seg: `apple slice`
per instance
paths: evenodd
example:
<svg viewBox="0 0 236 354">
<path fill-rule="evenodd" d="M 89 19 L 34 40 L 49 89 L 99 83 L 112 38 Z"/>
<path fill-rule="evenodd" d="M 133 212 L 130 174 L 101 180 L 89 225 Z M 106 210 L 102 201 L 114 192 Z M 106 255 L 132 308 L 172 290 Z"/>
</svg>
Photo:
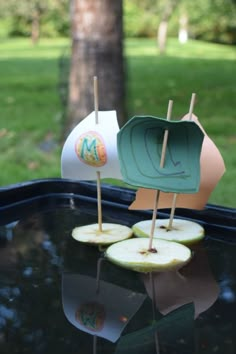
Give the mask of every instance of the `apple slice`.
<svg viewBox="0 0 236 354">
<path fill-rule="evenodd" d="M 169 223 L 169 219 L 157 219 L 155 225 L 154 238 L 162 239 L 170 241 L 173 241 L 185 244 L 191 244 L 201 240 L 204 236 L 204 228 L 198 223 L 182 219 L 173 219 L 172 227 L 169 231 L 168 227 Z M 149 237 L 151 230 L 152 220 L 144 220 L 146 221 L 141 221 L 133 225 L 132 228 L 135 236 L 140 237 Z"/>
<path fill-rule="evenodd" d="M 102 231 L 99 230 L 99 226 L 96 222 L 95 224 L 91 224 L 74 228 L 72 232 L 72 237 L 76 240 L 81 242 L 94 244 L 101 245 L 108 245 L 131 237 L 133 233 L 132 229 L 124 225 L 119 224 L 107 223 L 102 223 Z"/>
<path fill-rule="evenodd" d="M 122 241 L 114 244 L 108 247 L 104 255 L 113 263 L 125 268 L 144 273 L 154 271 L 158 271 L 158 272 L 180 268 L 191 259 L 191 250 L 187 247 L 181 244 L 160 239 L 153 239 L 151 251 L 148 249 L 149 243 L 146 238 L 134 238 Z"/>
</svg>

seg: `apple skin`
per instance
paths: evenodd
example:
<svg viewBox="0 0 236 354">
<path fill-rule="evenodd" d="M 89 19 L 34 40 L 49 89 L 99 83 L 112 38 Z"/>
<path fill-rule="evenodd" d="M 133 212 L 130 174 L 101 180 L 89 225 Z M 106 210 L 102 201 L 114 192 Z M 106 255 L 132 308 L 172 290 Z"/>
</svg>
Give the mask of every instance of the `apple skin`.
<svg viewBox="0 0 236 354">
<path fill-rule="evenodd" d="M 158 219 L 155 224 L 154 239 L 162 239 L 179 243 L 190 246 L 195 244 L 202 240 L 205 236 L 205 232 L 203 227 L 201 225 L 191 221 L 179 219 L 173 219 L 173 227 L 171 230 L 167 230 L 168 225 L 169 223 L 169 219 Z M 146 220 L 137 223 L 132 226 L 133 233 L 137 237 L 148 237 L 151 229 L 151 225 L 152 221 L 150 220 Z"/>
<path fill-rule="evenodd" d="M 160 272 L 173 270 L 177 270 L 186 264 L 191 260 L 192 254 L 191 250 L 186 246 L 179 243 L 158 239 L 154 239 L 152 245 L 152 249 L 154 249 L 158 252 L 150 252 L 148 249 L 148 240 L 145 238 L 132 238 L 127 240 L 121 241 L 108 247 L 105 253 L 105 257 L 113 263 L 124 268 L 130 269 L 134 271 L 145 273 L 152 272 Z"/>
</svg>

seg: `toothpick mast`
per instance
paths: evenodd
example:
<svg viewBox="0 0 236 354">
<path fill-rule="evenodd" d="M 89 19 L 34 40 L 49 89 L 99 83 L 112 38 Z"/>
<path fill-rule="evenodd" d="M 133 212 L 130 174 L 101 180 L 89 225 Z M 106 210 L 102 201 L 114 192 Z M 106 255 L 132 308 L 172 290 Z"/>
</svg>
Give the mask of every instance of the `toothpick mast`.
<svg viewBox="0 0 236 354">
<path fill-rule="evenodd" d="M 94 103 L 95 119 L 95 123 L 98 124 L 98 81 L 96 76 L 94 76 L 94 82 L 93 80 L 94 86 Z"/>
<path fill-rule="evenodd" d="M 160 194 L 160 190 L 156 190 L 155 197 L 154 205 L 153 209 L 152 220 L 151 230 L 149 240 L 149 251 L 153 250 L 152 249 L 152 246 L 154 234 L 156 218 L 156 216 L 158 205 L 159 198 Z M 162 148 L 162 150 L 160 162 L 160 168 L 163 168 L 164 166 L 166 151 L 167 147 L 167 143 L 169 131 L 166 129 L 164 133 Z M 169 100 L 167 115 L 167 120 L 170 120 L 171 115 L 172 111 L 173 101 L 171 100 Z"/>
<path fill-rule="evenodd" d="M 98 222 L 99 232 L 102 232 L 102 215 L 101 196 L 101 180 L 100 171 L 96 171 L 97 177 L 97 202 L 98 218 Z M 94 101 L 95 119 L 95 123 L 98 124 L 99 124 L 98 115 L 98 81 L 96 76 L 94 76 Z"/>
<path fill-rule="evenodd" d="M 97 337 L 95 334 L 93 337 L 93 354 L 96 354 L 97 352 Z"/>
<path fill-rule="evenodd" d="M 156 318 L 156 310 L 157 306 L 156 302 L 156 296 L 155 285 L 153 276 L 154 276 L 153 272 L 150 272 L 149 275 L 150 287 L 151 291 L 152 305 L 152 315 L 154 323 L 157 319 Z M 160 344 L 159 346 L 158 334 L 156 330 L 154 333 L 155 346 L 156 350 L 156 354 L 160 354 Z"/>
<path fill-rule="evenodd" d="M 172 230 L 173 225 L 173 221 L 176 207 L 177 198 L 178 194 L 176 193 L 175 192 L 173 197 L 171 211 L 170 215 L 169 222 L 169 223 L 167 227 L 167 230 Z M 189 120 L 192 120 L 193 109 L 194 107 L 196 96 L 196 94 L 194 93 L 192 93 L 190 104 L 189 113 Z"/>
</svg>

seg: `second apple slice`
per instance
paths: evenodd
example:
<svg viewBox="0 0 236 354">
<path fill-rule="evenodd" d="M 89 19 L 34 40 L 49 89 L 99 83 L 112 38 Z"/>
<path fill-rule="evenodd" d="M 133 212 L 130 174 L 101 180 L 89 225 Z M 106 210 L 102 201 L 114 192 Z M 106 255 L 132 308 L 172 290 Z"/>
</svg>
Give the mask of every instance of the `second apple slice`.
<svg viewBox="0 0 236 354">
<path fill-rule="evenodd" d="M 169 219 L 157 219 L 155 223 L 154 238 L 177 242 L 189 245 L 199 241 L 204 238 L 204 229 L 200 224 L 188 220 L 180 219 L 173 219 L 172 229 L 168 229 Z M 149 237 L 151 232 L 152 220 L 145 220 L 137 223 L 132 226 L 133 231 L 136 237 Z"/>
</svg>

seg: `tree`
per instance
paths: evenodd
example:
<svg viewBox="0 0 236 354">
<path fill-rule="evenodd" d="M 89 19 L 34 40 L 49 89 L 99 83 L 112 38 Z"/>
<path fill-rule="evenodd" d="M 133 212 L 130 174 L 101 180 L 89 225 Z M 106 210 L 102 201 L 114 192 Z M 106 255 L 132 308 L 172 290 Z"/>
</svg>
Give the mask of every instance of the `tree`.
<svg viewBox="0 0 236 354">
<path fill-rule="evenodd" d="M 189 38 L 232 44 L 236 44 L 236 0 L 200 0 L 196 1 L 182 0 L 124 0 L 124 14 L 125 32 L 127 36 L 134 37 L 145 37 L 150 36 L 154 37 L 156 33 L 156 29 L 158 26 L 158 45 L 160 52 L 164 52 L 166 43 L 167 29 L 170 36 L 177 36 L 179 31 L 180 19 L 184 17 L 185 27 L 187 19 L 188 25 Z"/>
<path fill-rule="evenodd" d="M 33 43 L 37 43 L 41 35 L 41 28 L 46 26 L 46 23 L 50 22 L 54 25 L 59 22 L 54 19 L 60 17 L 60 23 L 64 23 L 64 19 L 67 18 L 65 10 L 67 5 L 68 8 L 68 0 L 19 0 L 11 0 L 3 1 L 5 0 L 0 0 L 0 15 L 8 18 L 10 23 L 9 27 L 9 31 L 11 35 L 21 35 L 28 36 L 30 35 Z"/>
<path fill-rule="evenodd" d="M 71 0 L 71 26 L 72 46 L 69 81 L 68 113 L 66 121 L 65 135 L 70 130 L 89 113 L 93 110 L 94 105 L 93 84 L 93 77 L 98 76 L 99 110 L 111 110 L 116 109 L 121 126 L 124 122 L 124 78 L 123 55 L 123 50 L 122 7 L 122 0 L 110 1 L 112 0 Z"/>
<path fill-rule="evenodd" d="M 160 20 L 157 32 L 157 41 L 160 53 L 161 54 L 165 53 L 166 46 L 167 34 L 168 26 L 168 22 L 175 8 L 178 4 L 178 0 L 163 0 L 165 1 L 160 1 L 159 0 L 158 5 L 160 16 Z"/>
<path fill-rule="evenodd" d="M 156 33 L 157 24 L 158 20 L 158 13 L 157 9 L 159 0 L 124 0 L 124 23 L 125 33 L 126 37 L 154 37 Z"/>
<path fill-rule="evenodd" d="M 192 36 L 197 39 L 200 39 L 214 42 L 229 43 L 231 44 L 236 43 L 236 4 L 234 0 L 200 0 L 196 2 L 190 2 L 187 0 L 180 0 L 184 4 L 189 18 L 189 26 Z"/>
</svg>

